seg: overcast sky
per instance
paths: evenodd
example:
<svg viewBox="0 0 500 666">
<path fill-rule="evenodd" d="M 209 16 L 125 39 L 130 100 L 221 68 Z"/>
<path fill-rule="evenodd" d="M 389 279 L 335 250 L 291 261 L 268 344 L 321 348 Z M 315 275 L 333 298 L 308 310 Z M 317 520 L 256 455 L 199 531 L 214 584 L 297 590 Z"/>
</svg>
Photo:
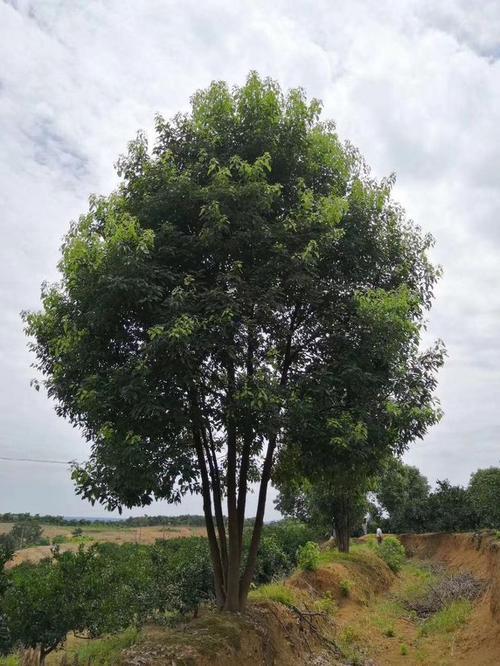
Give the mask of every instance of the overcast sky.
<svg viewBox="0 0 500 666">
<path fill-rule="evenodd" d="M 430 318 L 429 339 L 440 337 L 446 341 L 449 357 L 441 374 L 438 394 L 445 412 L 444 421 L 410 449 L 406 460 L 418 466 L 431 482 L 444 478 L 463 485 L 475 469 L 500 463 L 500 339 L 497 331 L 500 318 L 500 1 L 471 2 L 467 0 L 262 1 L 206 0 L 0 0 L 0 456 L 84 461 L 89 449 L 70 425 L 57 418 L 47 397 L 29 387 L 33 372 L 18 312 L 39 307 L 40 282 L 55 280 L 60 242 L 71 220 L 86 210 L 89 193 L 108 193 L 117 182 L 113 164 L 140 127 L 150 132 L 155 112 L 169 115 L 188 108 L 190 94 L 217 78 L 241 84 L 251 68 L 277 79 L 284 87 L 301 86 L 324 102 L 324 116 L 336 120 L 339 135 L 358 146 L 377 177 L 397 172 L 395 195 L 415 221 L 437 238 L 433 258 L 445 268 Z M 0 510 L 87 515 L 104 514 L 76 497 L 65 465 L 0 461 Z M 180 508 L 164 505 L 148 508 L 149 513 L 202 512 L 198 498 L 187 498 Z"/>
</svg>

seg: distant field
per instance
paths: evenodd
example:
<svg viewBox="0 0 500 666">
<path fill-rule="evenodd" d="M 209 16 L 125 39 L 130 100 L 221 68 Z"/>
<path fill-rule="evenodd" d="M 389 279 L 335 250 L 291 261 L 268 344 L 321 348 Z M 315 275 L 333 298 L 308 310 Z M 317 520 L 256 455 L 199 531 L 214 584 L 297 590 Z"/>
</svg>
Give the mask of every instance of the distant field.
<svg viewBox="0 0 500 666">
<path fill-rule="evenodd" d="M 205 528 L 184 526 L 174 527 L 159 526 L 149 527 L 115 527 L 108 525 L 82 526 L 82 538 L 73 538 L 72 533 L 75 527 L 69 526 L 43 525 L 43 536 L 51 540 L 55 537 L 61 536 L 67 538 L 68 542 L 60 544 L 61 550 L 76 550 L 81 542 L 87 542 L 137 543 L 152 544 L 158 539 L 167 539 L 206 535 Z M 6 566 L 11 567 L 25 561 L 37 562 L 50 554 L 51 546 L 34 546 L 16 552 L 13 558 Z M 12 529 L 12 523 L 0 523 L 0 534 L 8 532 Z"/>
</svg>

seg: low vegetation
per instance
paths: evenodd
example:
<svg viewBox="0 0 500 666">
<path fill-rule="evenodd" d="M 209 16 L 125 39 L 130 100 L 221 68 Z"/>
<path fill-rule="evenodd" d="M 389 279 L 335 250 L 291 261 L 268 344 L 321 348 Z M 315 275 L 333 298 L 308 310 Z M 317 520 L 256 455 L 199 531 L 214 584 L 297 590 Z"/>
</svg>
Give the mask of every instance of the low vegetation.
<svg viewBox="0 0 500 666">
<path fill-rule="evenodd" d="M 398 538 L 391 536 L 387 536 L 381 543 L 376 545 L 379 556 L 386 562 L 393 572 L 397 573 L 401 568 L 406 559 L 405 550 Z"/>
<path fill-rule="evenodd" d="M 298 551 L 297 557 L 299 566 L 302 570 L 315 571 L 319 567 L 320 557 L 320 552 L 318 544 L 308 541 Z"/>
<path fill-rule="evenodd" d="M 43 659 L 64 643 L 69 632 L 92 637 L 140 627 L 147 621 L 165 625 L 189 614 L 196 616 L 201 605 L 214 602 L 215 596 L 207 539 L 197 537 L 157 541 L 156 545 L 98 543 L 81 545 L 76 552 L 60 550 L 57 546 L 52 549 L 52 555 L 37 564 L 25 562 L 2 574 L 0 593 L 0 637 L 3 641 L 3 650 L 22 648 L 39 648 Z M 274 597 L 283 603 L 288 598 L 275 580 L 286 575 L 296 566 L 300 552 L 319 554 L 318 546 L 310 540 L 315 534 L 309 527 L 293 522 L 286 522 L 265 527 L 253 583 L 264 585 L 258 589 L 261 596 Z M 248 548 L 249 537 L 245 534 L 244 542 Z M 5 551 L 5 561 L 13 551 Z M 78 535 L 72 538 L 78 540 L 84 538 Z"/>
</svg>

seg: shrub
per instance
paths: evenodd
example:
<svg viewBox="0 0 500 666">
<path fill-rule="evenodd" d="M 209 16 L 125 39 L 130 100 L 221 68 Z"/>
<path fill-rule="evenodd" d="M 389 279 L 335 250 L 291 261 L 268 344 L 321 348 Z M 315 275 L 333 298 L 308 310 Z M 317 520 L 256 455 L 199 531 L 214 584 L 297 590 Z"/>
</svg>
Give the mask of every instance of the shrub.
<svg viewBox="0 0 500 666">
<path fill-rule="evenodd" d="M 277 578 L 283 577 L 293 568 L 290 560 L 279 544 L 274 536 L 263 536 L 259 547 L 258 556 L 254 578 L 254 583 L 259 584 L 268 583 Z"/>
<path fill-rule="evenodd" d="M 378 553 L 391 569 L 395 573 L 400 570 L 406 558 L 404 547 L 396 537 L 389 536 L 384 538 L 383 542 L 378 547 Z"/>
<path fill-rule="evenodd" d="M 263 536 L 267 536 L 272 537 L 287 557 L 290 563 L 291 568 L 297 565 L 297 556 L 299 548 L 309 541 L 314 541 L 319 535 L 315 529 L 303 523 L 293 520 L 284 520 L 273 524 L 264 526 Z"/>
<path fill-rule="evenodd" d="M 207 539 L 199 537 L 162 541 L 157 541 L 152 552 L 152 558 L 157 598 L 157 604 L 160 611 L 177 612 L 183 614 L 190 612 L 197 613 L 200 603 L 214 599 L 214 586 Z"/>
<path fill-rule="evenodd" d="M 300 547 L 297 553 L 297 560 L 300 568 L 305 571 L 314 571 L 318 569 L 320 561 L 320 550 L 318 544 L 309 540 L 304 545 Z"/>
<path fill-rule="evenodd" d="M 340 582 L 340 590 L 343 597 L 349 597 L 350 593 L 352 589 L 352 583 L 349 579 L 345 579 Z"/>
</svg>

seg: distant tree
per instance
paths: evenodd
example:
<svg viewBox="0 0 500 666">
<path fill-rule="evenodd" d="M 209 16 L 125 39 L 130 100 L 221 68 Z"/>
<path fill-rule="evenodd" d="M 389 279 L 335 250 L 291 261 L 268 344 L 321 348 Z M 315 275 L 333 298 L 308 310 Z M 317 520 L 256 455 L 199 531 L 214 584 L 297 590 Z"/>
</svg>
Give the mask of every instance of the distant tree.
<svg viewBox="0 0 500 666">
<path fill-rule="evenodd" d="M 484 469 L 480 469 L 472 475 L 469 483 L 468 490 L 473 508 L 478 515 L 478 519 L 480 527 L 500 528 L 500 467 L 491 467 Z"/>
<path fill-rule="evenodd" d="M 387 461 L 383 471 L 379 476 L 376 494 L 378 502 L 389 515 L 389 529 L 397 533 L 408 531 L 418 532 L 425 531 L 428 525 L 428 503 L 430 487 L 427 480 L 416 467 L 406 465 L 396 458 L 392 458 Z"/>
<path fill-rule="evenodd" d="M 39 522 L 35 520 L 26 520 L 26 521 L 15 523 L 11 530 L 10 535 L 14 542 L 16 550 L 38 544 L 42 537 L 43 529 Z"/>
<path fill-rule="evenodd" d="M 426 254 L 433 240 L 419 231 L 390 199 L 391 181 L 373 182 L 355 150 L 340 143 L 332 123 L 319 121 L 321 107 L 318 101 L 308 102 L 302 89 L 283 94 L 276 82 L 251 73 L 245 85 L 231 89 L 220 81 L 193 96 L 191 113 L 156 122 L 157 141 L 152 151 L 141 133 L 117 165 L 123 182 L 110 197 L 91 197 L 90 210 L 73 225 L 63 245 L 60 284 L 43 288 L 43 311 L 26 315 L 27 329 L 57 412 L 81 428 L 93 447 L 89 464 L 73 472 L 80 494 L 109 508 L 150 504 L 155 498 L 177 503 L 186 492 L 202 492 L 218 604 L 231 612 L 243 610 L 256 565 L 267 494 L 277 450 L 300 445 L 304 460 L 334 461 L 350 479 L 363 476 L 382 450 L 401 449 L 437 418 L 432 399 L 434 369 L 441 363 L 441 349 L 418 353 L 419 333 L 437 275 Z M 260 481 L 253 534 L 245 561 L 242 547 L 248 485 Z M 223 497 L 227 502 L 227 526 L 223 514 Z"/>
<path fill-rule="evenodd" d="M 25 519 L 21 522 L 16 522 L 8 533 L 0 535 L 0 545 L 3 545 L 6 549 L 10 549 L 14 551 L 36 545 L 41 542 L 43 530 L 41 526 L 37 521 L 30 519 Z"/>
<path fill-rule="evenodd" d="M 470 494 L 468 490 L 460 486 L 454 486 L 447 480 L 442 481 L 437 481 L 436 488 L 428 497 L 427 506 L 427 518 L 425 527 L 427 531 L 438 531 L 455 532 L 472 530 L 478 526 L 478 517 L 472 505 Z"/>
<path fill-rule="evenodd" d="M 342 506 L 343 498 L 337 494 L 337 489 L 329 483 L 321 482 L 311 483 L 305 479 L 300 486 L 294 483 L 278 483 L 279 494 L 275 502 L 276 509 L 286 516 L 301 520 L 318 528 L 326 536 L 332 534 L 333 529 L 338 530 L 336 519 L 341 515 L 346 516 L 349 523 L 348 537 L 354 531 L 360 531 L 369 506 L 365 491 L 350 497 L 346 507 Z M 339 530 L 340 537 L 346 533 Z M 339 544 L 342 549 L 346 544 Z"/>
</svg>

